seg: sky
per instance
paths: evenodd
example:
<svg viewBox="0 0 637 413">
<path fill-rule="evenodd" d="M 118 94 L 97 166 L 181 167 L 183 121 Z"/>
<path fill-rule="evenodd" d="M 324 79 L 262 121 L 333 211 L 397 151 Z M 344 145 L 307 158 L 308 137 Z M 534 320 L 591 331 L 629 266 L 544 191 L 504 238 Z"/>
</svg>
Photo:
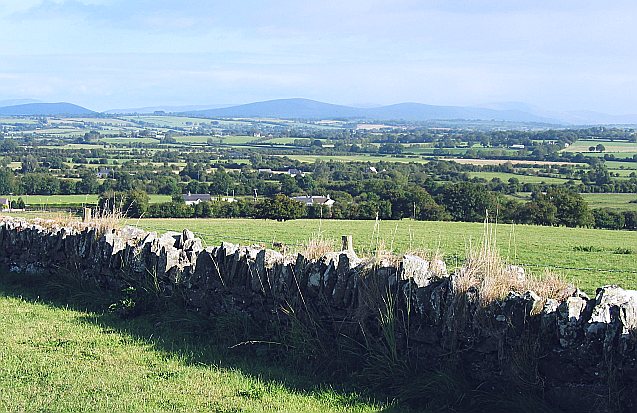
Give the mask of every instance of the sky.
<svg viewBox="0 0 637 413">
<path fill-rule="evenodd" d="M 165 105 L 237 104 L 270 99 L 301 97 L 339 104 L 374 105 L 413 102 L 441 105 L 482 105 L 497 102 L 523 102 L 547 110 L 592 110 L 615 114 L 637 113 L 637 2 L 633 0 L 325 0 L 233 0 L 0 0 L 0 99 L 30 98 L 49 102 L 68 101 L 96 110 Z"/>
</svg>

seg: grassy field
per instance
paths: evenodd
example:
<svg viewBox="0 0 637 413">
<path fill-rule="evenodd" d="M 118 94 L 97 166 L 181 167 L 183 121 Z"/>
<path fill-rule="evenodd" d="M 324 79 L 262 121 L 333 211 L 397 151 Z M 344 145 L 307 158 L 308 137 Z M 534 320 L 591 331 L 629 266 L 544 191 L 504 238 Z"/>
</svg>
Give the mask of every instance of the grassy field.
<svg viewBox="0 0 637 413">
<path fill-rule="evenodd" d="M 605 161 L 604 163 L 606 167 L 610 170 L 637 170 L 637 162 L 633 162 L 611 161 Z"/>
<path fill-rule="evenodd" d="M 48 205 L 78 205 L 89 204 L 96 205 L 98 200 L 98 195 L 52 195 L 48 196 L 44 195 L 14 195 L 10 197 L 14 201 L 21 197 L 27 205 L 34 206 L 40 206 L 45 207 Z M 170 202 L 172 196 L 166 195 L 150 194 L 149 196 L 151 204 L 152 203 Z M 4 197 L 9 197 L 8 195 L 4 195 Z"/>
<path fill-rule="evenodd" d="M 503 182 L 507 182 L 510 178 L 514 178 L 518 179 L 522 183 L 540 183 L 561 184 L 565 183 L 569 180 L 565 178 L 549 177 L 545 177 L 533 175 L 526 175 L 509 173 L 501 172 L 469 172 L 468 174 L 471 178 L 476 177 L 483 178 L 489 181 L 495 178 L 500 178 Z"/>
<path fill-rule="evenodd" d="M 144 115 L 140 116 L 127 116 L 121 118 L 134 123 L 142 122 L 157 126 L 172 127 L 181 127 L 198 125 L 201 123 L 208 123 L 211 121 L 207 119 L 164 115 L 157 116 L 149 115 Z"/>
<path fill-rule="evenodd" d="M 630 201 L 637 201 L 637 194 L 627 193 L 603 193 L 599 194 L 595 193 L 583 193 L 582 196 L 588 203 L 591 208 L 607 208 L 637 211 L 637 203 L 630 203 Z"/>
<path fill-rule="evenodd" d="M 304 376 L 290 369 L 255 357 L 249 358 L 228 349 L 228 331 L 215 338 L 186 314 L 145 314 L 139 317 L 124 320 L 107 311 L 110 297 L 92 291 L 69 294 L 74 289 L 64 284 L 56 285 L 43 278 L 3 274 L 0 280 L 0 410 L 10 412 L 73 412 L 84 411 L 115 412 L 334 412 L 388 412 L 392 407 L 370 402 L 355 393 L 335 389 L 310 375 Z M 221 327 L 210 326 L 219 333 Z"/>
<path fill-rule="evenodd" d="M 198 233 L 207 245 L 217 245 L 224 241 L 239 243 L 244 245 L 259 244 L 268 245 L 275 241 L 291 244 L 299 250 L 301 245 L 320 234 L 326 239 L 334 241 L 334 245 L 340 247 L 339 240 L 342 235 L 353 234 L 355 248 L 360 254 L 371 255 L 381 240 L 386 248 L 399 253 L 414 249 L 422 249 L 442 252 L 448 264 L 453 267 L 461 263 L 468 249 L 480 242 L 484 229 L 483 224 L 454 222 L 388 221 L 380 222 L 380 229 L 375 231 L 375 221 L 299 220 L 283 222 L 242 219 L 144 219 L 130 222 L 145 229 L 159 231 L 189 229 Z M 544 268 L 551 268 L 590 293 L 600 286 L 606 284 L 618 284 L 628 288 L 637 288 L 637 232 L 566 228 L 499 224 L 497 228 L 497 241 L 502 256 L 512 263 L 523 265 L 533 272 L 542 272 Z M 629 248 L 629 254 L 618 253 L 622 249 Z"/>
<path fill-rule="evenodd" d="M 382 156 L 374 156 L 361 154 L 359 155 L 336 155 L 332 156 L 326 155 L 284 155 L 291 159 L 306 163 L 313 163 L 318 160 L 326 161 L 349 162 L 392 162 L 407 163 L 411 162 L 418 163 L 426 163 L 429 161 L 418 157 L 404 157 Z"/>
<path fill-rule="evenodd" d="M 159 144 L 161 140 L 153 138 L 139 138 L 117 137 L 113 137 L 109 138 L 101 138 L 100 141 L 111 144 L 129 144 L 133 143 L 144 144 Z"/>
<path fill-rule="evenodd" d="M 637 143 L 617 141 L 613 142 L 609 141 L 593 140 L 578 140 L 572 144 L 563 151 L 587 153 L 589 152 L 589 147 L 594 146 L 601 143 L 605 148 L 604 153 L 633 153 L 637 152 Z"/>
<path fill-rule="evenodd" d="M 570 165 L 585 166 L 585 164 L 572 163 L 566 162 L 540 161 L 526 160 L 493 159 L 475 159 L 453 158 L 440 158 L 440 160 L 453 161 L 462 164 L 485 165 L 499 165 L 507 163 L 510 163 L 514 165 L 518 165 L 522 164 L 529 165 Z"/>
</svg>

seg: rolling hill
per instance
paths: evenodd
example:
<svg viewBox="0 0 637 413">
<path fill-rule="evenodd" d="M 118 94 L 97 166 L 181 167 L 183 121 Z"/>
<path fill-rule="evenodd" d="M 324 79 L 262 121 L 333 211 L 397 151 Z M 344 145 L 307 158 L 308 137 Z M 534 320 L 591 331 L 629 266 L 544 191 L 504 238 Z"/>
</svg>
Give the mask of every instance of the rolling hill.
<svg viewBox="0 0 637 413">
<path fill-rule="evenodd" d="M 559 120 L 535 115 L 530 113 L 518 110 L 499 110 L 475 107 L 439 106 L 416 103 L 402 103 L 393 105 L 370 108 L 362 108 L 331 104 L 305 99 L 296 98 L 294 99 L 282 99 L 259 102 L 229 107 L 185 112 L 190 115 L 216 117 L 246 117 L 304 119 L 331 119 L 335 118 L 377 120 L 396 120 L 417 121 L 440 120 L 488 120 L 560 124 Z"/>
<path fill-rule="evenodd" d="M 0 107 L 0 115 L 9 116 L 30 116 L 53 115 L 91 115 L 96 113 L 96 112 L 74 104 L 63 102 L 58 103 L 32 103 Z"/>
</svg>

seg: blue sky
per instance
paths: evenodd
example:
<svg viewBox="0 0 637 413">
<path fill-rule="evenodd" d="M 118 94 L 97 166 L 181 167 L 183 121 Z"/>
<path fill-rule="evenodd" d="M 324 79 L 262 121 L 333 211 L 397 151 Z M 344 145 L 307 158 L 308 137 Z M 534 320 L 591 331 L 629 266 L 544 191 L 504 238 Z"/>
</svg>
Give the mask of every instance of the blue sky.
<svg viewBox="0 0 637 413">
<path fill-rule="evenodd" d="M 229 104 L 288 97 L 303 97 L 341 104 L 388 104 L 407 101 L 435 104 L 464 105 L 519 101 L 551 110 L 587 109 L 619 114 L 637 112 L 637 2 L 625 0 L 604 1 L 572 0 L 351 0 L 291 1 L 285 0 L 183 1 L 155 0 L 0 0 L 0 99 L 33 98 L 48 101 L 69 101 L 99 110 L 160 105 Z"/>
</svg>

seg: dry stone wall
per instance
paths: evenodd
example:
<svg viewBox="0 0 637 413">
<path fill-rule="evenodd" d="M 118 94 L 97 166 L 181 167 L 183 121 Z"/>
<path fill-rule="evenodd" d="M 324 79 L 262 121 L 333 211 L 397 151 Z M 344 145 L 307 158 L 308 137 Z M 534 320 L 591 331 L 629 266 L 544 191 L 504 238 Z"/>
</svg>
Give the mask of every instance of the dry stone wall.
<svg viewBox="0 0 637 413">
<path fill-rule="evenodd" d="M 352 251 L 330 252 L 318 259 L 310 259 L 302 254 L 287 257 L 273 250 L 224 243 L 216 247 L 205 247 L 189 230 L 159 234 L 128 227 L 103 233 L 90 226 L 61 226 L 51 222 L 31 222 L 5 218 L 0 224 L 0 261 L 12 271 L 49 274 L 72 273 L 95 281 L 104 288 L 119 290 L 131 285 L 149 284 L 163 298 L 179 292 L 187 307 L 213 317 L 228 312 L 241 312 L 262 323 L 285 320 L 287 307 L 295 307 L 320 316 L 321 321 L 336 337 L 345 334 L 358 335 L 363 330 L 377 340 L 383 340 L 379 311 L 390 304 L 397 318 L 410 321 L 396 324 L 396 340 L 399 351 L 434 365 L 453 354 L 474 383 L 487 383 L 515 379 L 541 386 L 547 400 L 566 411 L 637 411 L 637 291 L 628 291 L 615 286 L 600 287 L 593 299 L 575 288 L 561 301 L 540 298 L 534 291 L 512 292 L 504 299 L 484 305 L 476 287 L 460 292 L 456 285 L 459 272 L 448 274 L 443 261 L 429 261 L 410 255 L 362 260 Z M 523 278 L 524 271 L 516 267 L 513 272 Z M 387 294 L 393 298 L 388 305 Z"/>
</svg>

